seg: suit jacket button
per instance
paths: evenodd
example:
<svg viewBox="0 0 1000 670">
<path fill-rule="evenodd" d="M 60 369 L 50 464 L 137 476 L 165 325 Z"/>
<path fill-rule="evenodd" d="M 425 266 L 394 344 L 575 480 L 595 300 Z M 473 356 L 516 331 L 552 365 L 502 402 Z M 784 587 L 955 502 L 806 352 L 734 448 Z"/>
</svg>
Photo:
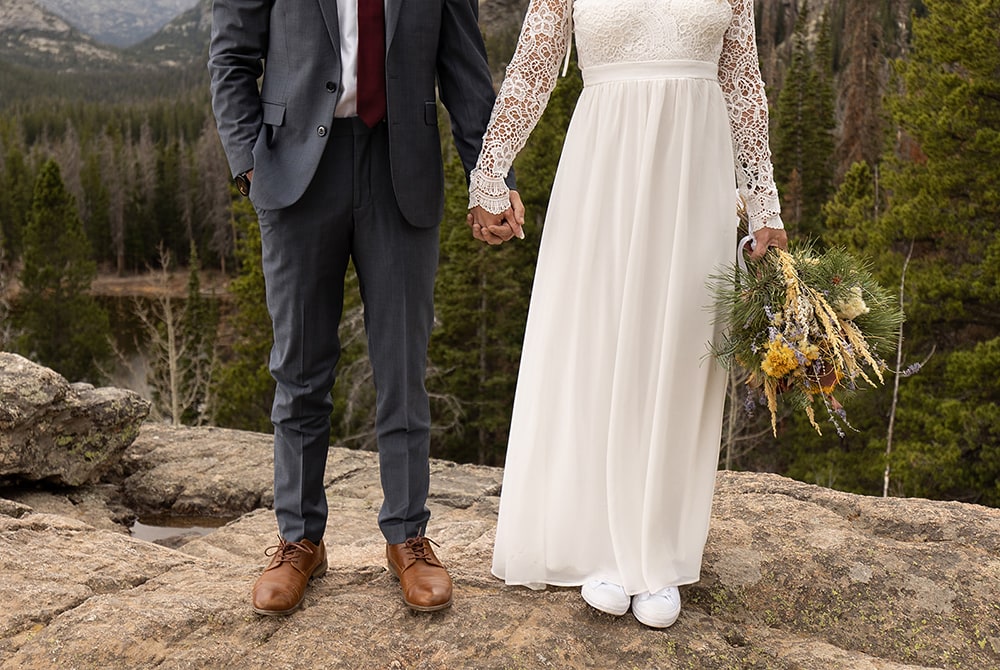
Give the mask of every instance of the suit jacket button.
<svg viewBox="0 0 1000 670">
<path fill-rule="evenodd" d="M 317 133 L 320 137 L 324 137 L 327 133 L 327 131 L 326 127 L 321 125 L 317 129 Z"/>
<path fill-rule="evenodd" d="M 331 81 L 327 81 L 325 85 L 327 91 L 331 93 L 335 92 L 337 87 L 335 83 Z"/>
</svg>

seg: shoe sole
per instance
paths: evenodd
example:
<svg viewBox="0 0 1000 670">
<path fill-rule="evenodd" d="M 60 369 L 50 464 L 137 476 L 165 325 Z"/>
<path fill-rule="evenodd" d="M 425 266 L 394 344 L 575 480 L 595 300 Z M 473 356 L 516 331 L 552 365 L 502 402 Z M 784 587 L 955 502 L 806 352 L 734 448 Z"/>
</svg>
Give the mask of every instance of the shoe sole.
<svg viewBox="0 0 1000 670">
<path fill-rule="evenodd" d="M 631 604 L 630 600 L 622 610 L 606 608 L 603 604 L 596 603 L 587 598 L 587 596 L 580 593 L 585 602 L 591 607 L 603 613 L 618 617 L 622 616 L 628 612 Z"/>
<path fill-rule="evenodd" d="M 438 605 L 427 606 L 414 604 L 407 600 L 405 594 L 403 594 L 404 603 L 410 608 L 416 611 L 423 612 L 433 612 L 442 610 L 451 607 L 454 598 L 449 599 L 446 603 Z M 392 574 L 399 580 L 399 575 L 395 567 L 391 562 L 387 562 L 387 565 Z"/>
<path fill-rule="evenodd" d="M 262 609 L 252 606 L 252 610 L 259 615 L 270 616 L 285 616 L 294 612 L 299 609 L 305 597 L 305 591 L 303 591 L 303 595 L 291 608 L 284 610 L 270 610 Z M 328 563 L 325 559 L 313 572 L 309 577 L 309 580 L 321 577 L 328 571 Z"/>
<path fill-rule="evenodd" d="M 641 623 L 651 628 L 660 629 L 666 628 L 672 626 L 677 620 L 680 614 L 680 610 L 671 618 L 663 620 L 646 619 L 633 608 L 632 611 L 635 618 Z"/>
</svg>

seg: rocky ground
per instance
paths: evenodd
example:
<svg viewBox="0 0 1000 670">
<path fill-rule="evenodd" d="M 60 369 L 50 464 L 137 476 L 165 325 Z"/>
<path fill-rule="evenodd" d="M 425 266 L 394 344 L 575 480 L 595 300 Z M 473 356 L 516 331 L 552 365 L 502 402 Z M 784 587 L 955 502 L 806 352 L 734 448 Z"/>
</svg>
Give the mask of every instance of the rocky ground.
<svg viewBox="0 0 1000 670">
<path fill-rule="evenodd" d="M 403 605 L 395 579 L 386 571 L 376 517 L 380 496 L 375 454 L 333 448 L 325 475 L 331 518 L 327 539 L 332 569 L 312 586 L 300 611 L 286 618 L 259 617 L 249 607 L 249 588 L 264 563 L 263 549 L 276 539 L 270 503 L 270 437 L 217 429 L 176 428 L 146 423 L 115 467 L 94 483 L 70 487 L 23 481 L 0 489 L 0 669 L 103 668 L 417 668 L 830 669 L 893 670 L 924 668 L 1000 669 L 1000 510 L 956 503 L 862 497 L 828 490 L 768 474 L 720 473 L 701 582 L 681 589 L 685 607 L 676 625 L 662 632 L 645 628 L 628 615 L 618 619 L 588 609 L 574 589 L 529 590 L 502 586 L 488 572 L 502 470 L 441 462 L 432 463 L 431 536 L 442 545 L 438 552 L 456 579 L 455 605 L 442 613 L 414 614 Z M 173 548 L 130 537 L 125 526 L 133 514 L 165 511 L 187 515 L 229 516 L 234 519 L 208 536 L 179 539 Z"/>
</svg>

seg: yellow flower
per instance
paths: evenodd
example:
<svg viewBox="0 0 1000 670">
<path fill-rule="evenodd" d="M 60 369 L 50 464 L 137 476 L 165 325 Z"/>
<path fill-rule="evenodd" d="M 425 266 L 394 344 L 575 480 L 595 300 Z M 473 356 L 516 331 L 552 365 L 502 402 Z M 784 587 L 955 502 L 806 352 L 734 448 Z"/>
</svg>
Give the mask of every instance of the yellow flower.
<svg viewBox="0 0 1000 670">
<path fill-rule="evenodd" d="M 818 347 L 804 338 L 800 343 L 799 350 L 805 357 L 810 364 L 819 358 L 820 352 Z"/>
<path fill-rule="evenodd" d="M 767 347 L 767 351 L 761 366 L 762 370 L 769 376 L 773 378 L 779 379 L 795 369 L 798 365 L 794 351 L 784 340 L 780 334 L 775 339 L 768 343 Z"/>
</svg>

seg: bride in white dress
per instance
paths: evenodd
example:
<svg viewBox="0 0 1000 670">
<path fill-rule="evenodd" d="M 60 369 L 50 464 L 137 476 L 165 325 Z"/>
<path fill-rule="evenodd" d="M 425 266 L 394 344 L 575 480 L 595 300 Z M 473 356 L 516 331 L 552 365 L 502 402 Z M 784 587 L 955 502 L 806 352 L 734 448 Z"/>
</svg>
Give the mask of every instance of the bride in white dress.
<svg viewBox="0 0 1000 670">
<path fill-rule="evenodd" d="M 726 373 L 705 354 L 715 333 L 706 279 L 734 257 L 736 185 L 747 206 L 758 258 L 769 246 L 786 246 L 768 148 L 767 105 L 757 59 L 752 0 L 532 0 L 469 185 L 474 232 L 479 239 L 509 239 L 516 230 L 504 177 L 542 113 L 574 34 L 585 84 L 566 136 L 549 204 L 531 298 L 511 424 L 492 569 L 507 585 L 580 587 L 589 605 L 618 616 L 630 609 L 641 622 L 658 628 L 672 624 L 681 610 L 677 586 L 697 582 L 708 528 L 720 440 Z"/>
</svg>

